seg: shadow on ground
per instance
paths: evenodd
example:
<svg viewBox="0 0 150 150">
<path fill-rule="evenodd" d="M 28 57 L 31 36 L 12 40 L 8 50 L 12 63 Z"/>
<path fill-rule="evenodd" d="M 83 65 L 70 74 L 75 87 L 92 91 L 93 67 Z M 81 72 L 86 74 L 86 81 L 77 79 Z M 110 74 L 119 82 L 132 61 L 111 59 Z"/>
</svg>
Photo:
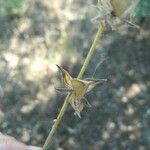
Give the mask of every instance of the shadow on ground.
<svg viewBox="0 0 150 150">
<path fill-rule="evenodd" d="M 0 26 L 0 85 L 0 128 L 1 132 L 14 136 L 25 143 L 37 145 L 42 145 L 63 103 L 65 96 L 57 93 L 53 87 L 60 86 L 60 75 L 53 64 L 58 64 L 62 66 L 67 70 L 75 77 L 76 77 L 85 58 L 96 31 L 97 25 L 90 23 L 87 13 L 89 1 L 84 4 L 82 1 L 74 3 L 67 1 L 65 6 L 54 2 L 52 5 L 45 0 L 43 1 L 36 0 L 33 2 L 24 1 L 28 4 L 27 10 L 18 17 L 6 18 L 6 16 L 0 16 Z M 149 133 L 150 114 L 149 109 L 149 78 L 148 74 L 149 70 L 150 42 L 149 20 L 142 23 L 140 31 L 134 29 L 128 28 L 116 32 L 114 31 L 105 35 L 102 42 L 103 44 L 97 46 L 97 49 L 84 76 L 86 78 L 92 77 L 96 67 L 103 59 L 104 61 L 97 69 L 94 78 L 108 78 L 108 82 L 96 88 L 86 96 L 92 106 L 91 108 L 85 108 L 82 113 L 82 120 L 73 115 L 73 110 L 69 107 L 61 124 L 54 138 L 51 149 L 78 150 L 97 150 L 102 149 L 106 150 L 134 149 L 144 150 L 148 149 L 150 140 Z"/>
</svg>

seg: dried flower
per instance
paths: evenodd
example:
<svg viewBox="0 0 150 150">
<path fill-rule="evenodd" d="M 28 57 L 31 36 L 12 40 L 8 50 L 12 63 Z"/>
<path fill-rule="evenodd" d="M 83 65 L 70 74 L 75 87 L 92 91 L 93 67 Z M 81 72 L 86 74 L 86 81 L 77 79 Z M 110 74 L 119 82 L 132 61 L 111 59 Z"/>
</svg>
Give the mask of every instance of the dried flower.
<svg viewBox="0 0 150 150">
<path fill-rule="evenodd" d="M 70 95 L 70 103 L 73 108 L 75 111 L 75 115 L 78 115 L 81 119 L 80 113 L 83 109 L 85 104 L 87 104 L 89 107 L 90 105 L 86 98 L 84 97 L 86 93 L 92 90 L 96 85 L 108 80 L 104 79 L 93 79 L 81 80 L 74 78 L 72 78 L 68 72 L 64 69 L 61 67 L 57 65 L 57 66 L 60 70 L 62 74 L 62 76 L 63 82 L 65 86 L 65 88 L 57 88 L 55 89 L 61 92 L 68 92 L 70 93 L 69 97 Z"/>
<path fill-rule="evenodd" d="M 139 28 L 138 26 L 133 23 L 132 22 L 132 17 L 134 14 L 135 8 L 140 0 L 98 0 L 98 4 L 99 14 L 91 20 L 95 20 L 99 18 L 103 21 L 108 25 L 110 25 L 113 30 L 119 27 L 124 24 L 127 24 L 134 27 Z"/>
</svg>

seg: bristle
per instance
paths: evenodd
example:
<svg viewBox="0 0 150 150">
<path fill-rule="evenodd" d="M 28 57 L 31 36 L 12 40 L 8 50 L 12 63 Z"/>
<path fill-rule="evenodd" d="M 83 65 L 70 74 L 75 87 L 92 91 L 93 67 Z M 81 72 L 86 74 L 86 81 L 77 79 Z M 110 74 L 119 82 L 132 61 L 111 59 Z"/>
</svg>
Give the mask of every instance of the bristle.
<svg viewBox="0 0 150 150">
<path fill-rule="evenodd" d="M 56 65 L 62 72 L 62 68 L 58 65 L 56 63 Z"/>
<path fill-rule="evenodd" d="M 65 70 L 63 68 L 56 64 L 56 65 L 61 72 L 64 77 L 65 74 Z"/>
</svg>

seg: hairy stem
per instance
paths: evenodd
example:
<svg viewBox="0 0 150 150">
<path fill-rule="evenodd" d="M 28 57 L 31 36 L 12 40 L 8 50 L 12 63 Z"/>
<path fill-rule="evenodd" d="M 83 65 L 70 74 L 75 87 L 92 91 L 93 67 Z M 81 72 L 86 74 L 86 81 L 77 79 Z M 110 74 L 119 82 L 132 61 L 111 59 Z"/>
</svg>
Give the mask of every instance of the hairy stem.
<svg viewBox="0 0 150 150">
<path fill-rule="evenodd" d="M 72 95 L 68 94 L 60 111 L 57 118 L 52 127 L 46 140 L 43 147 L 43 150 L 48 150 L 48 147 L 52 140 L 52 138 L 57 129 L 58 126 L 63 117 L 65 112 L 66 112 L 67 108 L 68 107 L 71 96 Z M 98 42 L 102 36 L 103 33 L 105 28 L 104 27 L 104 26 L 100 24 L 98 31 L 95 37 L 91 47 L 86 58 L 84 63 L 81 69 L 77 78 L 80 79 L 82 79 L 82 77 L 91 59 L 96 46 Z"/>
</svg>

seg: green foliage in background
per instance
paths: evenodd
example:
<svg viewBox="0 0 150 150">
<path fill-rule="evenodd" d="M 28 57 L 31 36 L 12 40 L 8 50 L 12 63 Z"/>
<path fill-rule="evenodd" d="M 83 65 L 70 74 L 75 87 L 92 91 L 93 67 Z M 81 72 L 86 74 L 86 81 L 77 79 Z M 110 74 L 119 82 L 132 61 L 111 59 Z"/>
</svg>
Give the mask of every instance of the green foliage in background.
<svg viewBox="0 0 150 150">
<path fill-rule="evenodd" d="M 0 15 L 4 15 L 2 16 L 7 15 L 11 15 L 13 13 L 17 13 L 15 12 L 19 13 L 21 11 L 23 4 L 23 0 L 0 0 Z"/>
<path fill-rule="evenodd" d="M 143 17 L 146 18 L 150 18 L 150 0 L 141 0 L 138 6 L 137 11 L 137 15 L 136 15 L 138 19 L 143 18 Z"/>
</svg>

